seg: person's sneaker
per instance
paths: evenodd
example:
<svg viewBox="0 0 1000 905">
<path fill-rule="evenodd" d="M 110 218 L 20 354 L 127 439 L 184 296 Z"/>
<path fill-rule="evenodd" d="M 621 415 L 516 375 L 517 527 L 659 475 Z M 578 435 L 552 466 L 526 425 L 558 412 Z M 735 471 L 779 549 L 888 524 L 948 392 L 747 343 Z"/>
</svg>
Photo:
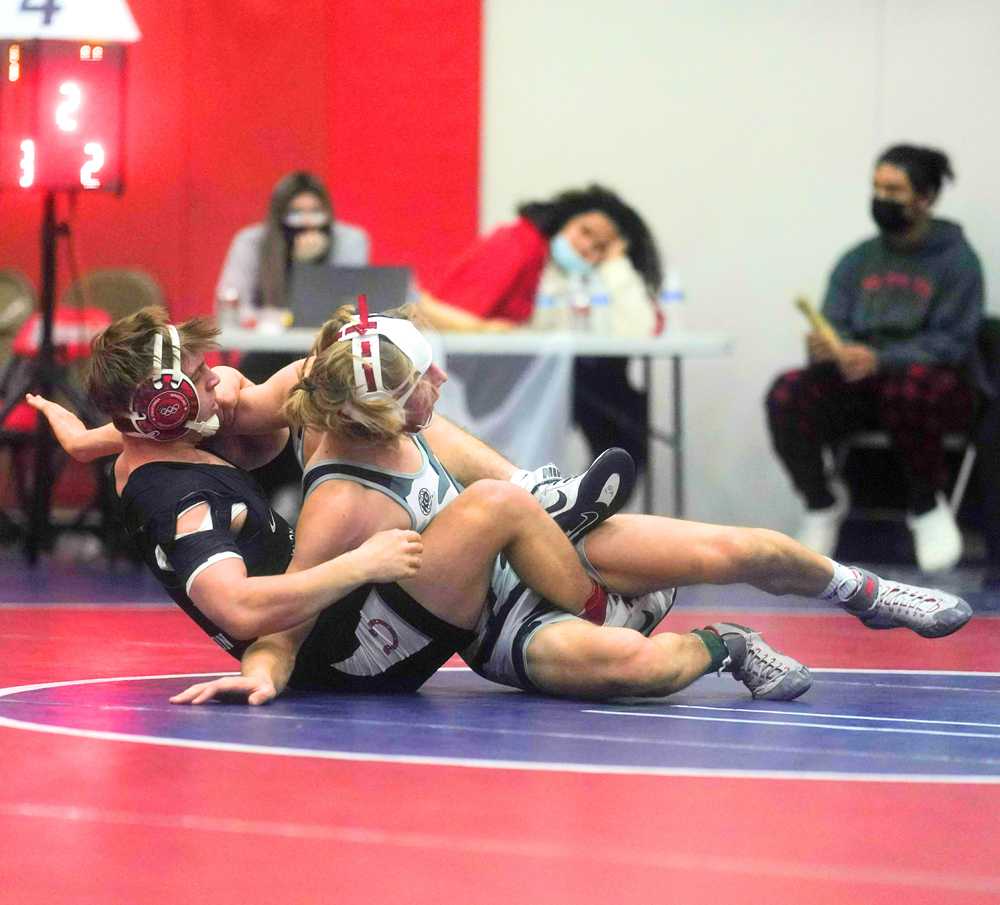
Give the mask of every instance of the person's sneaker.
<svg viewBox="0 0 1000 905">
<path fill-rule="evenodd" d="M 633 628 L 648 637 L 665 617 L 674 604 L 677 589 L 664 589 L 633 597 L 624 596 L 609 591 L 606 615 L 603 625 Z"/>
<path fill-rule="evenodd" d="M 830 488 L 835 498 L 834 504 L 824 509 L 807 510 L 804 515 L 796 538 L 801 544 L 822 555 L 832 557 L 836 548 L 841 526 L 847 514 L 849 506 L 846 491 L 841 487 L 835 485 Z"/>
<path fill-rule="evenodd" d="M 630 495 L 635 483 L 635 466 L 631 456 L 624 449 L 612 448 L 599 455 L 586 471 L 574 476 L 547 481 L 537 486 L 532 492 L 544 509 L 549 513 L 573 542 L 620 510 Z"/>
<path fill-rule="evenodd" d="M 855 596 L 844 602 L 843 606 L 869 628 L 877 629 L 908 628 L 925 638 L 937 638 L 946 636 L 958 630 L 969 621 L 973 613 L 971 606 L 964 599 L 942 591 L 908 585 L 880 578 L 872 573 L 860 569 L 863 579 L 861 588 Z"/>
<path fill-rule="evenodd" d="M 810 688 L 812 681 L 811 673 L 805 666 L 794 659 L 775 650 L 763 640 L 760 634 L 747 627 L 731 623 L 714 623 L 707 628 L 718 634 L 727 648 L 729 655 L 721 671 L 731 672 L 735 679 L 743 682 L 755 699 L 789 701 L 797 698 Z"/>
<path fill-rule="evenodd" d="M 922 572 L 929 573 L 944 571 L 954 568 L 962 557 L 962 537 L 952 512 L 943 495 L 938 494 L 936 506 L 928 512 L 918 515 L 908 515 L 907 522 L 912 534 L 916 553 L 917 564 Z"/>
</svg>

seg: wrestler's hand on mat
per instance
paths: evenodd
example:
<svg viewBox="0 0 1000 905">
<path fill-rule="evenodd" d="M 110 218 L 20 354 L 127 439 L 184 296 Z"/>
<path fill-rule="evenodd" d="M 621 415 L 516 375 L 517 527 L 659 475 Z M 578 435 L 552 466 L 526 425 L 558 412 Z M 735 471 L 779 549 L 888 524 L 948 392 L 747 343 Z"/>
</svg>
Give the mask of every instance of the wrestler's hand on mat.
<svg viewBox="0 0 1000 905">
<path fill-rule="evenodd" d="M 212 681 L 195 684 L 169 699 L 171 704 L 202 704 L 218 698 L 235 702 L 242 701 L 255 706 L 264 704 L 274 699 L 278 695 L 274 685 L 268 678 L 240 676 L 223 677 Z"/>
<path fill-rule="evenodd" d="M 359 555 L 368 580 L 374 582 L 388 582 L 397 581 L 414 576 L 419 571 L 423 550 L 422 538 L 419 533 L 411 530 L 391 529 L 376 533 L 354 551 Z"/>
</svg>

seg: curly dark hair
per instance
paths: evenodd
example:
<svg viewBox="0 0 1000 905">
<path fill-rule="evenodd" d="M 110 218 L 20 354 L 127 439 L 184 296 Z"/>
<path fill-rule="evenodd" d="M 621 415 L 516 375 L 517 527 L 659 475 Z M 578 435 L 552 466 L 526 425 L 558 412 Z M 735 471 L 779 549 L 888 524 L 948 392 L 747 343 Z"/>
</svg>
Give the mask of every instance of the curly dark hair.
<svg viewBox="0 0 1000 905">
<path fill-rule="evenodd" d="M 658 292 L 663 276 L 661 259 L 652 232 L 639 214 L 612 191 L 598 184 L 593 184 L 584 188 L 567 190 L 546 201 L 532 201 L 521 204 L 517 210 L 518 214 L 531 222 L 548 238 L 555 236 L 571 218 L 583 213 L 599 211 L 611 219 L 628 244 L 627 254 L 633 266 L 641 274 L 648 289 L 654 295 Z"/>
</svg>

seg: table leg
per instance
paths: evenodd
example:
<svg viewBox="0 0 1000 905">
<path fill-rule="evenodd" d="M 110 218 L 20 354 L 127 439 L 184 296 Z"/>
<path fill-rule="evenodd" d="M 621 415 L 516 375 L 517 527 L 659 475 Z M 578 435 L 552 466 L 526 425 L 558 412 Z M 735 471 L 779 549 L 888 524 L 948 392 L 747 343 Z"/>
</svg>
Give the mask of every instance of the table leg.
<svg viewBox="0 0 1000 905">
<path fill-rule="evenodd" d="M 651 356 L 645 355 L 643 359 L 643 384 L 646 397 L 646 424 L 647 430 L 643 441 L 645 448 L 645 469 L 643 493 L 643 513 L 654 514 L 654 500 L 653 451 L 650 434 L 653 424 L 653 368 Z"/>
<path fill-rule="evenodd" d="M 672 387 L 674 399 L 673 411 L 674 477 L 674 515 L 678 518 L 683 518 L 685 509 L 684 490 L 684 454 L 682 361 L 680 356 L 673 356 L 672 361 L 673 374 L 672 379 Z"/>
</svg>

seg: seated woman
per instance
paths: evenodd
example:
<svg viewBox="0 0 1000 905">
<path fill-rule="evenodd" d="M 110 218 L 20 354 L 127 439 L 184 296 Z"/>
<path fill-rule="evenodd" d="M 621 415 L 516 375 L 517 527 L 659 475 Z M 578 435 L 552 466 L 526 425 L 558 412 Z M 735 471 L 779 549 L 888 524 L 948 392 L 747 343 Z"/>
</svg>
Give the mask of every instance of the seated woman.
<svg viewBox="0 0 1000 905">
<path fill-rule="evenodd" d="M 650 337 L 657 328 L 655 300 L 662 277 L 660 258 L 652 233 L 639 214 L 612 192 L 594 184 L 582 189 L 567 190 L 548 200 L 527 202 L 518 208 L 518 219 L 491 232 L 458 256 L 440 280 L 428 284 L 420 302 L 422 314 L 433 327 L 445 330 L 494 330 L 529 324 L 539 329 L 570 328 L 573 317 L 593 320 L 593 331 L 628 336 Z M 574 362 L 573 418 L 587 438 L 593 454 L 615 444 L 627 449 L 641 469 L 646 457 L 648 424 L 646 394 L 633 388 L 627 379 L 627 358 L 580 358 Z"/>
<path fill-rule="evenodd" d="M 220 321 L 235 312 L 241 323 L 252 323 L 282 315 L 290 306 L 290 280 L 293 264 L 300 263 L 330 266 L 364 266 L 369 263 L 370 243 L 367 233 L 361 228 L 336 219 L 330 194 L 320 179 L 307 171 L 293 171 L 280 179 L 272 191 L 265 221 L 240 228 L 231 242 L 215 288 Z M 297 512 L 297 471 L 292 453 L 287 450 L 257 475 L 277 510 L 292 522 Z M 294 359 L 283 353 L 251 352 L 243 357 L 239 367 L 255 383 L 263 380 Z"/>
<path fill-rule="evenodd" d="M 232 240 L 217 283 L 216 298 L 221 302 L 235 297 L 245 312 L 251 315 L 265 307 L 283 309 L 288 308 L 288 275 L 293 262 L 302 262 L 343 266 L 366 266 L 369 262 L 370 240 L 362 228 L 335 219 L 333 205 L 327 189 L 317 177 L 305 171 L 295 171 L 286 175 L 275 185 L 269 202 L 266 221 L 241 228 Z"/>
</svg>

